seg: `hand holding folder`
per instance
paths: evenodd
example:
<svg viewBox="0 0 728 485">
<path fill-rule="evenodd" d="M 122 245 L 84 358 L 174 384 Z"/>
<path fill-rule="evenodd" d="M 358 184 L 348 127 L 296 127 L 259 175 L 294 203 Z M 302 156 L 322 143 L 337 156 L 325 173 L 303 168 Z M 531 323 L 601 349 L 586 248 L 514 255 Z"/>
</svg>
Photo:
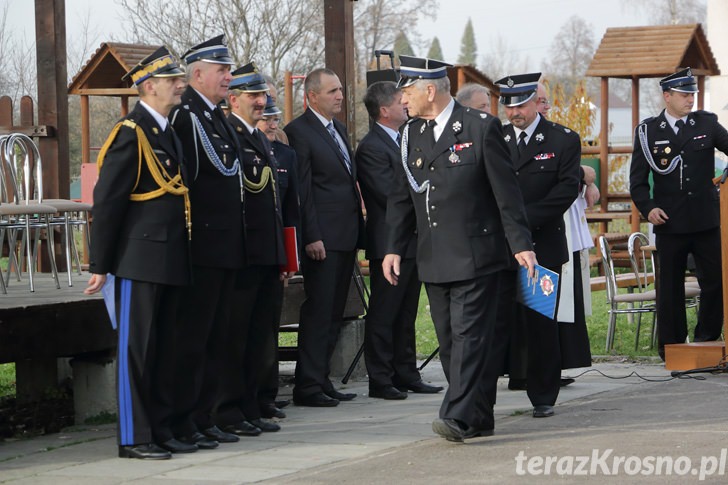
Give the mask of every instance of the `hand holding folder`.
<svg viewBox="0 0 728 485">
<path fill-rule="evenodd" d="M 559 282 L 559 274 L 542 266 L 537 264 L 535 267 L 534 279 L 529 277 L 527 268 L 520 267 L 518 271 L 517 282 L 517 301 L 549 318 L 553 319 L 555 316 Z"/>
</svg>

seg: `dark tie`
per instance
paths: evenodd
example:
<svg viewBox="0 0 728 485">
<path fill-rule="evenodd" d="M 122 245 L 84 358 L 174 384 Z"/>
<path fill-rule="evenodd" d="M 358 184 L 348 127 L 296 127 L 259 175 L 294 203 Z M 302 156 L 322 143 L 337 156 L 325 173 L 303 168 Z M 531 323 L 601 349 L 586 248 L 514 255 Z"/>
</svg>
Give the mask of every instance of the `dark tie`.
<svg viewBox="0 0 728 485">
<path fill-rule="evenodd" d="M 423 135 L 429 147 L 433 148 L 436 142 L 434 135 L 434 128 L 437 124 L 435 120 L 426 120 L 426 127 L 423 133 Z"/>
<path fill-rule="evenodd" d="M 348 152 L 344 146 L 343 148 L 339 141 L 334 127 L 332 122 L 329 122 L 326 126 L 329 133 L 334 140 L 334 141 L 342 155 L 345 161 L 346 167 L 351 175 L 351 163 Z"/>
<path fill-rule="evenodd" d="M 395 141 L 397 145 L 397 146 L 401 146 L 401 136 L 398 132 Z"/>
<path fill-rule="evenodd" d="M 527 134 L 523 131 L 522 131 L 519 136 L 519 141 L 517 145 L 518 152 L 519 156 L 522 155 L 523 151 L 524 151 L 526 146 L 526 142 L 525 140 L 527 136 Z"/>
<path fill-rule="evenodd" d="M 679 136 L 681 132 L 685 125 L 685 123 L 682 119 L 678 119 L 675 124 L 676 130 L 676 135 L 678 135 Z"/>
</svg>

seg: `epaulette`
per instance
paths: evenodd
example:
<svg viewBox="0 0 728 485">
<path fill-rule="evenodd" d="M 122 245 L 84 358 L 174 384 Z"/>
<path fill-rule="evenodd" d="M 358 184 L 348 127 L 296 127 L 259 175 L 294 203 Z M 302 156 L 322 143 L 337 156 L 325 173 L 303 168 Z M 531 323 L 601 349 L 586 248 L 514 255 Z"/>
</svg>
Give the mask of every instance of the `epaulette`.
<svg viewBox="0 0 728 485">
<path fill-rule="evenodd" d="M 132 119 L 126 119 L 122 121 L 122 126 L 135 130 L 137 125 L 135 121 Z"/>
<path fill-rule="evenodd" d="M 641 124 L 646 124 L 651 122 L 655 120 L 657 117 L 654 116 L 643 119 L 640 123 Z"/>
<path fill-rule="evenodd" d="M 465 113 L 466 113 L 473 117 L 480 119 L 485 119 L 489 116 L 488 113 L 473 108 L 467 107 L 466 106 Z"/>
</svg>

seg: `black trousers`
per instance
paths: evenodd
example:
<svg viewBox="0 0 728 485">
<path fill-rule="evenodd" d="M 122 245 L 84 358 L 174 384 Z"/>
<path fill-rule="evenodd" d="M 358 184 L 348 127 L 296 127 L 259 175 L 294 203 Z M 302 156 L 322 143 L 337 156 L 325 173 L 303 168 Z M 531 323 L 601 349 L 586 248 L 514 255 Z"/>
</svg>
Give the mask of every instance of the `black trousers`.
<svg viewBox="0 0 728 485">
<path fill-rule="evenodd" d="M 279 268 L 275 266 L 253 265 L 238 271 L 233 297 L 233 306 L 231 312 L 230 331 L 225 352 L 225 367 L 232 378 L 221 394 L 221 400 L 215 411 L 215 422 L 220 425 L 234 424 L 242 420 L 260 419 L 259 390 L 264 376 L 268 377 L 274 367 L 277 388 L 277 330 L 280 319 L 283 291 Z"/>
<path fill-rule="evenodd" d="M 370 260 L 370 282 L 371 292 L 365 324 L 365 360 L 369 378 L 369 388 L 380 388 L 385 386 L 409 384 L 420 380 L 420 375 L 417 369 L 415 328 L 421 284 L 418 278 L 416 263 L 412 257 L 401 261 L 398 285 L 393 286 L 384 277 L 381 259 Z"/>
<path fill-rule="evenodd" d="M 182 336 L 176 364 L 175 393 L 176 407 L 188 418 L 175 430 L 178 435 L 188 435 L 196 431 L 208 428 L 214 424 L 211 415 L 221 397 L 221 392 L 232 380 L 231 369 L 227 368 L 223 359 L 230 333 L 230 310 L 233 304 L 232 295 L 235 280 L 236 270 L 230 269 L 193 266 L 193 285 L 183 292 L 183 313 L 178 323 Z"/>
<path fill-rule="evenodd" d="M 723 316 L 720 234 L 719 228 L 697 233 L 679 234 L 669 234 L 657 233 L 656 238 L 657 255 L 659 262 L 659 280 L 657 286 L 657 310 L 658 342 L 661 349 L 667 344 L 684 343 L 688 334 L 686 317 L 684 284 L 688 253 L 693 253 L 696 266 L 696 272 L 701 291 L 700 305 L 697 324 L 694 335 L 694 341 L 708 341 L 717 340 L 721 335 Z"/>
<path fill-rule="evenodd" d="M 495 382 L 486 382 L 486 376 L 497 381 L 497 377 L 485 372 L 485 367 L 494 336 L 495 321 L 497 308 L 497 294 L 498 274 L 492 274 L 464 281 L 442 284 L 425 283 L 430 304 L 431 312 L 440 346 L 440 357 L 448 384 L 439 413 L 439 417 L 455 419 L 479 429 L 494 429 L 493 401 L 488 394 L 488 390 L 494 388 Z"/>
<path fill-rule="evenodd" d="M 118 327 L 117 367 L 118 445 L 132 445 L 167 441 L 173 437 L 172 428 L 181 417 L 175 413 L 174 396 L 174 377 L 176 372 L 174 361 L 176 350 L 176 323 L 179 315 L 182 287 L 115 278 L 115 305 Z"/>
<path fill-rule="evenodd" d="M 295 373 L 294 399 L 309 396 L 317 392 L 325 392 L 333 389 L 333 385 L 329 379 L 330 362 L 339 334 L 354 266 L 355 251 L 327 251 L 324 261 L 314 261 L 303 254 L 302 265 L 306 298 L 301 307 L 300 313 L 298 339 L 298 358 Z"/>
</svg>

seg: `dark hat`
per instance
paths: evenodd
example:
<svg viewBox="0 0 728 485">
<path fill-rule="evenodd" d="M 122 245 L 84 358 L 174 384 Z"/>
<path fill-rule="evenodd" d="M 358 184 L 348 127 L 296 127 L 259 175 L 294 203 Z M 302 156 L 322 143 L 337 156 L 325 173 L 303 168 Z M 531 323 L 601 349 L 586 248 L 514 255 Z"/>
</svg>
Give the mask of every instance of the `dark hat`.
<svg viewBox="0 0 728 485">
<path fill-rule="evenodd" d="M 229 90 L 238 90 L 251 93 L 265 92 L 269 91 L 269 88 L 264 77 L 260 73 L 255 63 L 251 61 L 250 63 L 237 69 L 231 73 L 232 75 L 232 80 L 229 85 Z"/>
<path fill-rule="evenodd" d="M 282 114 L 282 112 L 276 105 L 269 93 L 267 96 L 266 103 L 263 114 L 266 117 L 270 116 L 274 116 Z"/>
<path fill-rule="evenodd" d="M 500 103 L 507 107 L 513 107 L 521 105 L 531 99 L 535 94 L 538 86 L 538 82 L 541 76 L 540 72 L 536 73 L 532 73 L 508 76 L 494 82 L 500 88 Z"/>
<path fill-rule="evenodd" d="M 182 56 L 186 64 L 190 64 L 196 61 L 202 61 L 210 63 L 233 65 L 234 63 L 230 55 L 224 35 L 222 34 L 192 47 Z"/>
<path fill-rule="evenodd" d="M 698 91 L 696 79 L 692 74 L 691 69 L 688 67 L 660 80 L 660 85 L 664 93 L 665 92 L 671 90 L 679 92 L 690 93 L 697 93 Z"/>
<path fill-rule="evenodd" d="M 453 66 L 442 61 L 425 58 L 420 58 L 409 56 L 399 55 L 400 65 L 400 78 L 397 86 L 401 88 L 410 86 L 420 79 L 435 79 L 442 78 L 447 76 L 447 68 Z"/>
<path fill-rule="evenodd" d="M 182 76 L 186 73 L 180 67 L 175 58 L 171 55 L 166 47 L 162 46 L 153 53 L 146 57 L 126 73 L 122 78 L 123 81 L 130 78 L 133 84 L 137 86 L 150 77 L 175 77 Z"/>
</svg>

